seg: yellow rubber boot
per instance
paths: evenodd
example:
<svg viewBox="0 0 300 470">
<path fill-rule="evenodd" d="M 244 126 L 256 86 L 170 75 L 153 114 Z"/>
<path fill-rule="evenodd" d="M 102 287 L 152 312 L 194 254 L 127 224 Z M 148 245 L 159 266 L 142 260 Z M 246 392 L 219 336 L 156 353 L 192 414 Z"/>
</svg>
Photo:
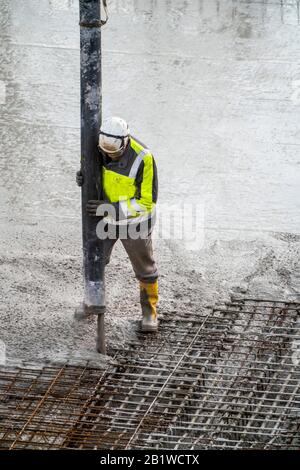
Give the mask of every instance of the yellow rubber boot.
<svg viewBox="0 0 300 470">
<path fill-rule="evenodd" d="M 142 321 L 141 323 L 142 331 L 147 332 L 153 332 L 157 331 L 158 327 L 157 312 L 156 307 L 158 300 L 158 282 L 157 280 L 153 283 L 147 283 L 140 281 L 140 299 L 142 310 Z"/>
</svg>

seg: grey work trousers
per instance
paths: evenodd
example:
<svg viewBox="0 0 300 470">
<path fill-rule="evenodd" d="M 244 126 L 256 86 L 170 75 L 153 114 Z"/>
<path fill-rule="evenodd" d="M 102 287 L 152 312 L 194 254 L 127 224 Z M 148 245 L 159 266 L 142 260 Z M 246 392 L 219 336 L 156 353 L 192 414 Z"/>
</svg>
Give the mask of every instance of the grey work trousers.
<svg viewBox="0 0 300 470">
<path fill-rule="evenodd" d="M 133 239 L 129 238 L 125 239 L 120 238 L 121 241 L 128 255 L 137 279 L 144 282 L 149 283 L 155 282 L 158 277 L 158 270 L 154 259 L 151 234 L 149 234 L 147 238 L 141 238 Z M 107 265 L 109 262 L 113 247 L 117 240 L 118 239 L 107 239 L 103 241 L 106 260 Z"/>
</svg>

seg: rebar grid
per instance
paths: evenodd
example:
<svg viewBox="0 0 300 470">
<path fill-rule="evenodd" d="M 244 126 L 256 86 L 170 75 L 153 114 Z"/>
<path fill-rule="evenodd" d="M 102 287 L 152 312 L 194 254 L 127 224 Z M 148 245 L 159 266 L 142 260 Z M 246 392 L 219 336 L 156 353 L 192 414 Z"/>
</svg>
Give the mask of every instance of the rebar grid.
<svg viewBox="0 0 300 470">
<path fill-rule="evenodd" d="M 88 449 L 216 449 L 221 448 L 300 449 L 300 393 L 299 389 L 300 369 L 300 352 L 295 348 L 300 346 L 300 303 L 244 299 L 231 302 L 221 308 L 202 311 L 196 316 L 187 312 L 181 313 L 178 322 L 171 314 L 164 317 L 158 334 L 148 336 L 138 332 L 137 341 L 122 350 L 110 351 L 118 365 L 109 365 L 104 372 L 88 364 L 84 367 L 65 365 L 61 367 L 51 365 L 39 369 L 3 368 L 0 372 L 0 449 L 56 449 L 65 448 Z"/>
</svg>

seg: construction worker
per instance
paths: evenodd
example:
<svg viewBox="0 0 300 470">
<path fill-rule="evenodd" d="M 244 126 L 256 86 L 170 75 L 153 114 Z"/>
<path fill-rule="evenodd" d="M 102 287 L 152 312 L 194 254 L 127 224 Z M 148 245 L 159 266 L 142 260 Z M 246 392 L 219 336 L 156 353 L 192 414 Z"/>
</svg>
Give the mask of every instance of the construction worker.
<svg viewBox="0 0 300 470">
<path fill-rule="evenodd" d="M 158 186 L 156 165 L 152 154 L 142 143 L 130 135 L 127 123 L 119 117 L 113 117 L 106 120 L 101 127 L 99 137 L 99 150 L 102 156 L 102 178 L 103 200 L 96 200 L 88 201 L 87 212 L 92 217 L 99 215 L 99 207 L 103 204 L 109 204 L 114 209 L 116 224 L 127 224 L 129 228 L 134 224 L 138 226 L 146 223 L 147 229 L 141 231 L 140 236 L 130 236 L 130 230 L 127 231 L 127 237 L 120 237 L 118 231 L 115 237 L 103 239 L 105 255 L 108 264 L 114 244 L 119 237 L 123 245 L 129 257 L 136 276 L 140 284 L 140 299 L 142 311 L 142 331 L 149 332 L 156 331 L 158 327 L 157 312 L 156 306 L 158 299 L 158 273 L 153 254 L 151 234 L 153 226 Z M 81 187 L 84 182 L 84 176 L 80 170 L 76 175 L 76 182 Z"/>
</svg>

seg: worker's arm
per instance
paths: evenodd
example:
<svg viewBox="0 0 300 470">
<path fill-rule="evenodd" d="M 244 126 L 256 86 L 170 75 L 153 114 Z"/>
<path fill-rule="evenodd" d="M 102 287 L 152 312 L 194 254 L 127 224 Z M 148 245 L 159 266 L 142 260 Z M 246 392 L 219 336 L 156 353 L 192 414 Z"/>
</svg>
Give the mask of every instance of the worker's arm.
<svg viewBox="0 0 300 470">
<path fill-rule="evenodd" d="M 158 184 L 157 177 L 157 170 L 155 160 L 151 154 L 147 154 L 143 159 L 136 177 L 136 193 L 134 198 L 123 201 L 120 203 L 122 212 L 127 213 L 127 217 L 137 217 L 137 216 L 152 212 L 157 201 Z"/>
</svg>

